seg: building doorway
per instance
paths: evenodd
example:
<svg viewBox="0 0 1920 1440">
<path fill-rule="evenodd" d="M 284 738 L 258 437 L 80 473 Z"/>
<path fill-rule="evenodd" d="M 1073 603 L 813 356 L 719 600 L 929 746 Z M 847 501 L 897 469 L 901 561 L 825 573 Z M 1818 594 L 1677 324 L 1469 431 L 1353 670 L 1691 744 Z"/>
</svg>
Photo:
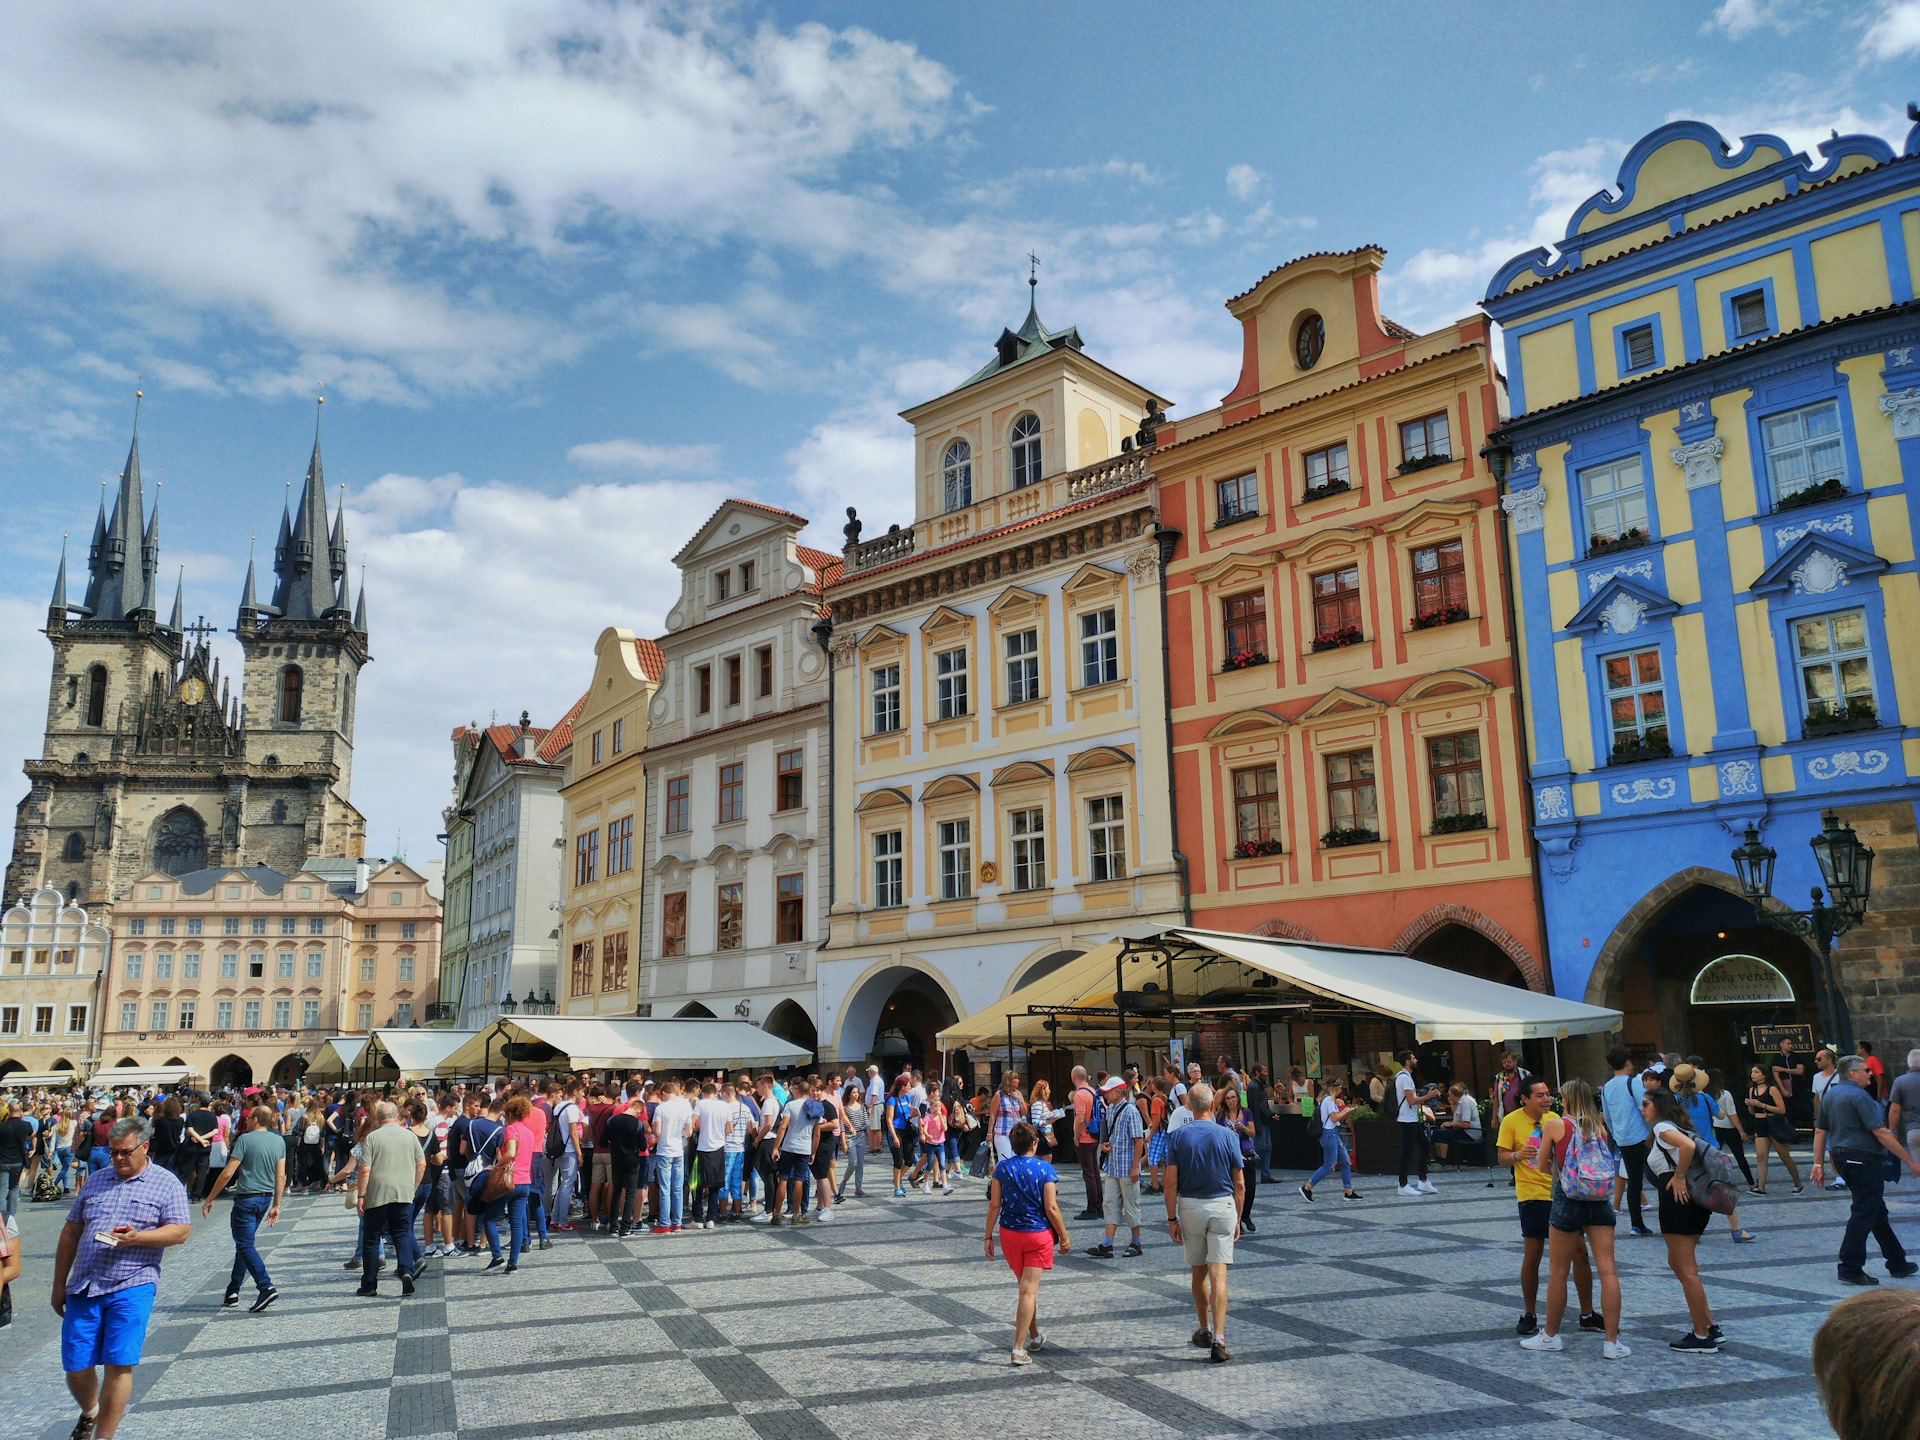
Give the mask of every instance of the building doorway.
<svg viewBox="0 0 1920 1440">
<path fill-rule="evenodd" d="M 939 1075 L 943 1061 L 935 1037 L 959 1017 L 942 984 L 929 973 L 907 966 L 891 966 L 870 976 L 848 999 L 843 1015 L 839 1044 L 839 1059 L 877 1062 L 889 1078 L 908 1065 Z"/>
<path fill-rule="evenodd" d="M 216 1061 L 210 1069 L 208 1078 L 213 1089 L 243 1088 L 253 1084 L 253 1074 L 250 1063 L 241 1057 L 229 1054 Z"/>
</svg>

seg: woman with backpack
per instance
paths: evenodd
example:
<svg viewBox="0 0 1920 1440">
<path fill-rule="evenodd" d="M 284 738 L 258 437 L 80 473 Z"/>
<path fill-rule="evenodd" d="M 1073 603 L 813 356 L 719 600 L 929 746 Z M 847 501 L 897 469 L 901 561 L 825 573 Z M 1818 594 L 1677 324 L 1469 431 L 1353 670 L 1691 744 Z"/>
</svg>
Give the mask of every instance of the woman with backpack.
<svg viewBox="0 0 1920 1440">
<path fill-rule="evenodd" d="M 1695 1136 L 1706 1146 L 1723 1149 L 1721 1134 L 1717 1129 L 1718 1105 L 1707 1088 L 1709 1071 L 1684 1062 L 1670 1073 L 1671 1088 L 1686 1110 L 1692 1123 Z M 1742 1228 L 1736 1204 L 1729 1212 L 1734 1243 L 1749 1243 L 1757 1239 L 1750 1231 Z"/>
<path fill-rule="evenodd" d="M 1343 1079 L 1333 1078 L 1327 1081 L 1318 1102 L 1318 1135 L 1323 1157 L 1322 1164 L 1299 1189 L 1303 1198 L 1312 1202 L 1314 1186 L 1337 1168 L 1340 1172 L 1344 1199 L 1357 1200 L 1362 1197 L 1353 1187 L 1349 1152 L 1343 1141 L 1343 1129 L 1354 1110 L 1361 1107 L 1349 1097 L 1347 1082 Z"/>
<path fill-rule="evenodd" d="M 1642 1111 L 1652 1131 L 1648 1165 L 1659 1187 L 1659 1223 L 1667 1247 L 1669 1267 L 1683 1290 L 1691 1321 L 1691 1333 L 1669 1343 L 1671 1349 L 1682 1353 L 1701 1354 L 1718 1353 L 1722 1334 L 1712 1317 L 1697 1265 L 1697 1246 L 1712 1213 L 1695 1193 L 1694 1184 L 1702 1178 L 1694 1163 L 1704 1145 L 1693 1132 L 1691 1118 L 1674 1093 L 1663 1088 L 1647 1092 Z"/>
<path fill-rule="evenodd" d="M 1619 1338 L 1621 1290 L 1614 1252 L 1615 1217 L 1610 1200 L 1620 1155 L 1606 1127 L 1595 1093 L 1583 1079 L 1567 1080 L 1560 1092 L 1562 1114 L 1546 1113 L 1541 1120 L 1543 1140 L 1534 1162 L 1537 1169 L 1553 1175 L 1549 1231 L 1549 1279 L 1544 1328 L 1520 1341 L 1522 1349 L 1557 1352 L 1565 1347 L 1558 1333 L 1567 1303 L 1568 1278 L 1576 1257 L 1589 1247 L 1599 1283 L 1601 1312 L 1604 1328 L 1603 1357 L 1608 1360 L 1624 1359 L 1632 1352 Z"/>
<path fill-rule="evenodd" d="M 326 1133 L 326 1118 L 319 1097 L 310 1097 L 305 1113 L 297 1123 L 294 1137 L 298 1159 L 298 1174 L 309 1194 L 325 1188 L 326 1172 L 323 1141 Z"/>
</svg>

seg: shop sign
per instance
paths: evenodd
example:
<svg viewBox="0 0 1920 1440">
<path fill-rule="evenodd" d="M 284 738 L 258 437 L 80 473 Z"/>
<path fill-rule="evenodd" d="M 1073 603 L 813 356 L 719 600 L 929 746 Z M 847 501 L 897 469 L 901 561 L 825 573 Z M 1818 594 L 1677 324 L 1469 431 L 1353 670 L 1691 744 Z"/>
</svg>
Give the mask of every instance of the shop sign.
<svg viewBox="0 0 1920 1440">
<path fill-rule="evenodd" d="M 1783 1024 L 1750 1027 L 1749 1048 L 1754 1054 L 1765 1054 L 1779 1051 L 1783 1040 L 1791 1040 L 1802 1054 L 1810 1054 L 1815 1045 L 1813 1027 L 1807 1024 Z"/>
<path fill-rule="evenodd" d="M 1795 997 L 1791 986 L 1784 974 L 1770 962 L 1754 955 L 1734 954 L 1713 959 L 1699 972 L 1692 985 L 1690 1000 L 1693 1005 L 1727 1005 L 1773 1003 L 1793 1003 Z"/>
</svg>

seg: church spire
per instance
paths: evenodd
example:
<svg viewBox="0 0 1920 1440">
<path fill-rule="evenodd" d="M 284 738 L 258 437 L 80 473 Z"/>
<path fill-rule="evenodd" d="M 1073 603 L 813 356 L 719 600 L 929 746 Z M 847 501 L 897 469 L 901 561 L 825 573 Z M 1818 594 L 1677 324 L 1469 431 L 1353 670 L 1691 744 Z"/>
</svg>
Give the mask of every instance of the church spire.
<svg viewBox="0 0 1920 1440">
<path fill-rule="evenodd" d="M 184 630 L 183 599 L 184 575 L 184 566 L 181 566 L 168 627 L 176 637 L 182 635 Z"/>
<path fill-rule="evenodd" d="M 364 567 L 353 617 L 353 629 L 364 638 L 367 634 L 367 616 Z"/>
<path fill-rule="evenodd" d="M 151 566 L 157 562 L 158 530 L 143 523 L 142 483 L 139 464 L 136 409 L 135 430 L 110 517 L 103 506 L 89 558 L 89 584 L 84 608 L 100 620 L 124 620 L 142 611 L 152 611 Z"/>
<path fill-rule="evenodd" d="M 69 618 L 69 612 L 74 608 L 69 602 L 67 594 L 67 539 L 63 536 L 62 551 L 53 591 L 49 604 L 48 629 L 64 628 Z"/>
<path fill-rule="evenodd" d="M 289 522 L 283 515 L 282 540 L 276 551 L 275 571 L 278 578 L 273 604 L 280 614 L 293 620 L 319 619 L 334 608 L 336 598 L 335 575 L 325 496 L 318 410 L 314 442 L 300 500 Z M 345 565 L 343 553 L 338 574 L 344 575 Z M 339 529 L 344 546 L 344 524 Z"/>
</svg>

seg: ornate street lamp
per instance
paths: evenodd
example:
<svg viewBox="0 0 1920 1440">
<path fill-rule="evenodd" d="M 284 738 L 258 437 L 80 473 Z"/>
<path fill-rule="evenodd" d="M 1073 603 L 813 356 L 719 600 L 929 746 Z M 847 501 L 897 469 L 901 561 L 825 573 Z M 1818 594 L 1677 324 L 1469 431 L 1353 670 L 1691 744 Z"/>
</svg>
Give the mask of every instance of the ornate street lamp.
<svg viewBox="0 0 1920 1440">
<path fill-rule="evenodd" d="M 1821 833 L 1809 840 L 1827 888 L 1827 899 L 1819 887 L 1812 888 L 1810 910 L 1798 911 L 1768 908 L 1777 853 L 1761 841 L 1757 828 L 1749 823 L 1741 845 L 1731 852 L 1736 874 L 1761 920 L 1774 928 L 1812 941 L 1818 957 L 1814 968 L 1822 1028 L 1847 1053 L 1854 1043 L 1849 1009 L 1836 981 L 1831 955 L 1833 940 L 1864 920 L 1870 900 L 1873 851 L 1860 843 L 1852 827 L 1841 823 L 1835 811 L 1823 811 Z"/>
<path fill-rule="evenodd" d="M 511 1015 L 517 1013 L 519 1006 L 509 991 L 499 1003 L 499 1009 L 502 1014 Z"/>
</svg>

